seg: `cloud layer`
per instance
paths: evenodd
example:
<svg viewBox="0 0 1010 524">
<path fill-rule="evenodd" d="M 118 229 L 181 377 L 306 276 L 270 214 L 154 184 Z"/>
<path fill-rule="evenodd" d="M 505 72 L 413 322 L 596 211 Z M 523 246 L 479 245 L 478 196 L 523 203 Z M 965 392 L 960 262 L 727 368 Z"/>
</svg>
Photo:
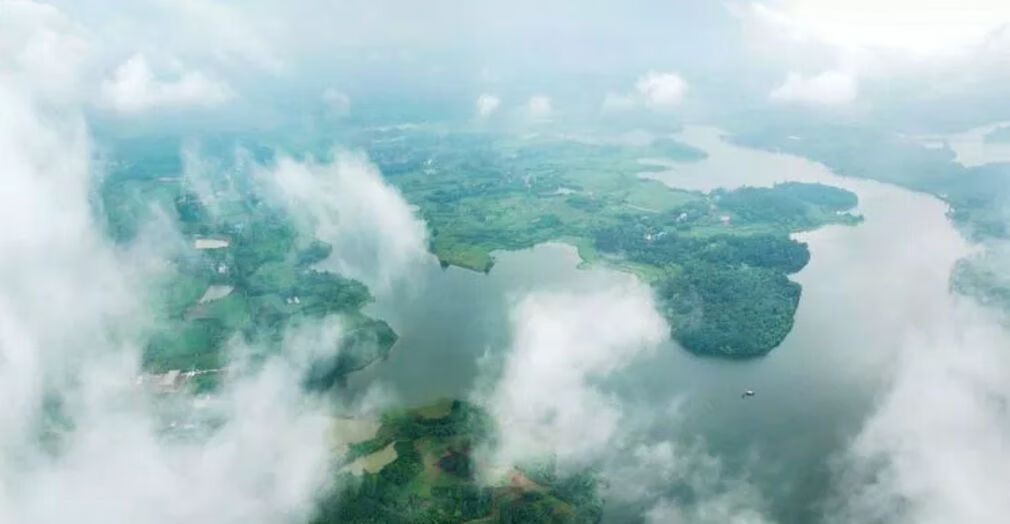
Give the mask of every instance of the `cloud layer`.
<svg viewBox="0 0 1010 524">
<path fill-rule="evenodd" d="M 553 114 L 553 106 L 551 98 L 545 95 L 539 94 L 530 97 L 526 105 L 526 112 L 529 119 L 535 121 L 545 121 L 550 119 Z"/>
<path fill-rule="evenodd" d="M 92 164 L 91 140 L 75 96 L 44 86 L 51 80 L 18 62 L 0 62 L 0 154 L 4 159 L 0 189 L 0 219 L 17 226 L 0 230 L 0 355 L 0 393 L 6 405 L 0 416 L 0 522 L 106 522 L 110 523 L 251 522 L 305 522 L 327 480 L 330 416 L 319 400 L 301 392 L 304 359 L 297 356 L 304 348 L 292 343 L 261 365 L 233 370 L 219 395 L 208 399 L 152 394 L 137 383 L 142 352 L 152 317 L 148 304 L 149 283 L 172 267 L 166 260 L 176 245 L 175 232 L 165 229 L 128 247 L 111 245 L 95 221 L 91 201 L 96 165 Z M 29 48 L 42 39 L 58 48 L 77 45 L 76 38 L 53 35 L 29 37 L 22 42 Z M 59 14 L 42 7 L 33 23 L 63 24 Z M 76 85 L 78 64 L 60 62 L 71 85 Z M 35 26 L 28 34 L 45 35 L 53 26 Z M 36 51 L 15 48 L 12 56 L 29 57 Z M 247 351 L 238 344 L 234 347 L 236 357 Z"/>
<path fill-rule="evenodd" d="M 377 168 L 361 155 L 338 151 L 334 162 L 322 164 L 312 161 L 300 162 L 288 157 L 282 157 L 272 167 L 260 167 L 258 177 L 266 183 L 269 193 L 286 207 L 304 232 L 333 245 L 333 253 L 322 265 L 328 269 L 363 281 L 371 288 L 380 292 L 387 290 L 408 275 L 420 264 L 429 260 L 427 249 L 427 229 L 398 191 L 384 181 Z"/>
<path fill-rule="evenodd" d="M 563 461 L 581 461 L 593 457 L 606 448 L 619 429 L 622 413 L 617 401 L 593 386 L 592 380 L 625 367 L 637 356 L 650 352 L 667 336 L 668 328 L 655 309 L 648 288 L 638 284 L 595 291 L 585 294 L 558 292 L 535 293 L 522 298 L 512 310 L 511 321 L 514 328 L 514 339 L 501 376 L 489 399 L 489 409 L 504 430 L 494 463 L 509 464 L 554 453 Z"/>
<path fill-rule="evenodd" d="M 833 106 L 845 104 L 851 102 L 856 98 L 858 91 L 856 79 L 852 75 L 839 71 L 826 71 L 814 76 L 807 76 L 794 72 L 790 72 L 784 81 L 768 95 L 772 101 L 794 103 L 816 106 Z"/>
<path fill-rule="evenodd" d="M 644 99 L 648 105 L 656 108 L 667 109 L 678 105 L 687 91 L 688 85 L 679 75 L 672 73 L 660 73 L 651 71 L 639 78 L 635 86 L 636 90 Z"/>
<path fill-rule="evenodd" d="M 637 108 L 643 108 L 658 111 L 668 111 L 680 106 L 689 88 L 688 84 L 680 75 L 670 72 L 663 72 L 649 71 L 638 78 L 632 91 L 623 94 L 610 92 L 606 94 L 602 104 L 603 111 L 608 112 L 626 111 Z"/>
<path fill-rule="evenodd" d="M 476 110 L 478 118 L 487 118 L 497 111 L 501 104 L 501 99 L 496 95 L 488 93 L 484 93 L 479 95 L 476 101 Z"/>
<path fill-rule="evenodd" d="M 139 54 L 131 57 L 117 68 L 110 78 L 103 82 L 101 89 L 106 103 L 115 110 L 126 113 L 134 113 L 157 108 L 202 107 L 217 105 L 227 101 L 234 97 L 234 91 L 225 83 L 212 79 L 197 71 L 187 71 L 180 73 L 175 80 L 161 80 L 156 78 L 144 56 Z"/>
<path fill-rule="evenodd" d="M 939 524 L 945 522 L 972 522 L 982 524 L 1003 522 L 1010 513 L 1010 501 L 1005 494 L 1010 482 L 1010 353 L 1006 352 L 1010 337 L 988 314 L 965 303 L 952 316 L 937 320 L 930 330 L 911 336 L 897 366 L 890 386 L 841 461 L 837 493 L 838 501 L 826 520 L 833 522 L 900 523 Z"/>
</svg>

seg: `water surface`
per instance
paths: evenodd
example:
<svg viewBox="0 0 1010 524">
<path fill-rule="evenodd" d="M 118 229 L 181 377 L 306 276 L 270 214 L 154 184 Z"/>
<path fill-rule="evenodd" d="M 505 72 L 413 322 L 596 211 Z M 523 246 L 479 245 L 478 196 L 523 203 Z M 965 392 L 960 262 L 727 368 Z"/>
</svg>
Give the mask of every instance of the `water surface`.
<svg viewBox="0 0 1010 524">
<path fill-rule="evenodd" d="M 606 386 L 622 397 L 661 416 L 673 400 L 679 403 L 679 416 L 666 424 L 660 419 L 651 438 L 681 441 L 700 439 L 731 475 L 745 474 L 768 502 L 771 516 L 781 522 L 815 522 L 829 489 L 829 462 L 858 431 L 889 376 L 899 348 L 933 319 L 949 313 L 953 300 L 948 291 L 948 277 L 954 262 L 971 250 L 946 219 L 946 204 L 932 197 L 880 183 L 836 176 L 822 165 L 794 156 L 750 149 L 726 143 L 715 128 L 689 127 L 678 138 L 710 153 L 704 161 L 671 165 L 670 170 L 644 174 L 675 187 L 710 191 L 715 187 L 766 186 L 783 181 L 821 182 L 857 192 L 865 221 L 857 226 L 831 226 L 795 236 L 809 245 L 812 255 L 809 265 L 792 278 L 804 286 L 792 333 L 766 357 L 743 362 L 695 357 L 671 342 L 608 380 Z M 389 321 L 401 337 L 388 360 L 354 376 L 349 383 L 352 392 L 380 382 L 406 403 L 419 403 L 442 397 L 467 397 L 479 385 L 477 376 L 509 345 L 508 307 L 512 300 L 529 291 L 551 289 L 576 290 L 611 285 L 632 277 L 604 269 L 577 269 L 578 256 L 569 246 L 549 244 L 522 251 L 497 254 L 497 263 L 488 276 L 456 268 L 441 269 L 434 261 L 410 286 L 380 298 L 370 312 Z M 629 508 L 610 506 L 607 520 L 623 521 Z M 739 395 L 745 389 L 755 390 L 758 396 L 744 400 Z"/>
<path fill-rule="evenodd" d="M 985 140 L 986 135 L 999 128 L 1010 125 L 1010 122 L 1000 122 L 978 127 L 956 133 L 919 137 L 926 144 L 934 144 L 939 147 L 948 146 L 955 152 L 955 160 L 968 168 L 989 163 L 1010 162 L 1010 142 L 989 142 Z"/>
</svg>

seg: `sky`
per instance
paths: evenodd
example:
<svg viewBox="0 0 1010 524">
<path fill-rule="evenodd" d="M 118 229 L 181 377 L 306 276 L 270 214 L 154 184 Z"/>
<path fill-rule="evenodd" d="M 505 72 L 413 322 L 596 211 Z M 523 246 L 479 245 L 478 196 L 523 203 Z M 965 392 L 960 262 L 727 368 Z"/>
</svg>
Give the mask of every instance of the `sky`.
<svg viewBox="0 0 1010 524">
<path fill-rule="evenodd" d="M 40 37 L 27 53 L 68 52 L 85 71 L 78 90 L 86 93 L 90 108 L 103 115 L 135 119 L 165 108 L 219 108 L 220 114 L 247 114 L 252 109 L 257 120 L 275 116 L 263 99 L 284 96 L 338 97 L 343 114 L 361 117 L 387 96 L 422 100 L 433 109 L 427 118 L 470 116 L 481 93 L 497 97 L 502 110 L 541 95 L 564 101 L 569 115 L 595 115 L 603 107 L 636 105 L 632 96 L 650 79 L 676 74 L 681 84 L 663 104 L 636 104 L 661 111 L 676 102 L 681 116 L 731 119 L 744 110 L 798 111 L 805 115 L 872 119 L 877 114 L 907 114 L 928 105 L 937 113 L 972 113 L 961 120 L 980 119 L 984 109 L 976 106 L 1001 98 L 1010 44 L 1005 29 L 1010 13 L 1004 2 L 982 0 L 942 1 L 727 0 L 716 2 L 671 1 L 595 2 L 470 2 L 439 0 L 421 6 L 397 0 L 326 2 L 308 0 L 287 2 L 209 0 L 105 2 L 87 1 L 54 2 L 49 16 L 62 35 L 73 35 L 76 45 Z M 22 27 L 25 7 L 30 0 L 8 1 L 6 25 Z M 936 125 L 909 119 L 908 125 Z"/>
</svg>

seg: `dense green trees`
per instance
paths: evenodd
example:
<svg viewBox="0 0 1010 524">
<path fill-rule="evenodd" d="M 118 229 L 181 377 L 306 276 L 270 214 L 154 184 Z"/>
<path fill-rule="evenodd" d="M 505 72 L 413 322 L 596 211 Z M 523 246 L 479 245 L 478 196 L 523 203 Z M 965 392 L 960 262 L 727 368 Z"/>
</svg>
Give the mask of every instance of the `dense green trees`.
<svg viewBox="0 0 1010 524">
<path fill-rule="evenodd" d="M 594 237 L 596 248 L 634 262 L 665 268 L 667 273 L 653 284 L 675 337 L 688 350 L 701 354 L 738 358 L 762 355 L 778 345 L 791 329 L 802 289 L 786 276 L 804 268 L 810 256 L 806 245 L 790 238 L 787 232 L 823 223 L 818 215 L 851 209 L 856 203 L 855 194 L 824 185 L 788 183 L 768 188 L 745 188 L 714 193 L 718 209 L 748 224 L 773 224 L 768 233 L 746 235 L 723 233 L 697 235 L 678 225 L 705 211 L 693 203 L 674 210 L 675 220 L 669 217 L 629 220 L 615 226 L 597 230 Z"/>
<path fill-rule="evenodd" d="M 658 294 L 663 302 L 677 339 L 686 349 L 697 353 L 730 357 L 749 357 L 763 354 L 778 345 L 791 329 L 794 315 L 800 296 L 800 285 L 788 279 L 784 273 L 771 269 L 746 265 L 688 263 L 682 273 L 661 283 L 658 288 Z"/>
<path fill-rule="evenodd" d="M 441 412 L 442 404 L 386 414 L 376 437 L 368 441 L 352 445 L 344 463 L 379 450 L 393 442 L 398 457 L 377 473 L 364 473 L 359 477 L 344 474 L 336 478 L 338 488 L 322 499 L 312 524 L 351 524 L 381 522 L 420 524 L 455 524 L 472 521 L 500 523 L 598 523 L 602 512 L 596 477 L 588 472 L 560 476 L 554 468 L 528 471 L 534 485 L 513 485 L 506 478 L 506 485 L 484 486 L 474 473 L 476 463 L 471 455 L 473 449 L 492 442 L 493 430 L 490 417 L 480 408 L 467 402 L 452 401 L 447 411 Z"/>
</svg>

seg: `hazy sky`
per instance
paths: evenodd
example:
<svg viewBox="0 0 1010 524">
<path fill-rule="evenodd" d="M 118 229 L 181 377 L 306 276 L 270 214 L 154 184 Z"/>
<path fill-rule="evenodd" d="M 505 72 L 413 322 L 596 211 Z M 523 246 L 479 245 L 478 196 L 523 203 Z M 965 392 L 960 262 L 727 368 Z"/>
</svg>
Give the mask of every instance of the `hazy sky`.
<svg viewBox="0 0 1010 524">
<path fill-rule="evenodd" d="M 165 105 L 233 108 L 263 105 L 260 97 L 279 93 L 320 96 L 328 89 L 342 94 L 352 116 L 364 99 L 425 97 L 453 118 L 472 113 L 474 101 L 483 93 L 499 97 L 501 109 L 520 104 L 537 94 L 553 98 L 556 115 L 598 112 L 609 94 L 621 96 L 651 73 L 679 75 L 687 89 L 679 114 L 689 118 L 723 117 L 744 109 L 799 110 L 816 115 L 842 107 L 864 117 L 929 105 L 935 111 L 964 111 L 966 93 L 978 104 L 1004 95 L 1010 58 L 1010 37 L 1003 28 L 1010 19 L 1010 7 L 999 1 L 824 0 L 626 1 L 579 1 L 535 2 L 531 0 L 472 2 L 445 0 L 420 3 L 391 0 L 328 2 L 309 0 L 290 2 L 203 0 L 112 2 L 55 0 L 60 12 L 45 15 L 61 35 L 73 34 L 79 40 L 71 55 L 88 66 L 79 87 L 99 109 L 135 115 Z M 34 15 L 24 15 L 26 1 L 7 0 L 4 24 L 24 29 Z M 68 42 L 49 41 L 32 46 L 34 52 L 45 52 Z M 610 107 L 624 102 L 611 96 Z"/>
</svg>

